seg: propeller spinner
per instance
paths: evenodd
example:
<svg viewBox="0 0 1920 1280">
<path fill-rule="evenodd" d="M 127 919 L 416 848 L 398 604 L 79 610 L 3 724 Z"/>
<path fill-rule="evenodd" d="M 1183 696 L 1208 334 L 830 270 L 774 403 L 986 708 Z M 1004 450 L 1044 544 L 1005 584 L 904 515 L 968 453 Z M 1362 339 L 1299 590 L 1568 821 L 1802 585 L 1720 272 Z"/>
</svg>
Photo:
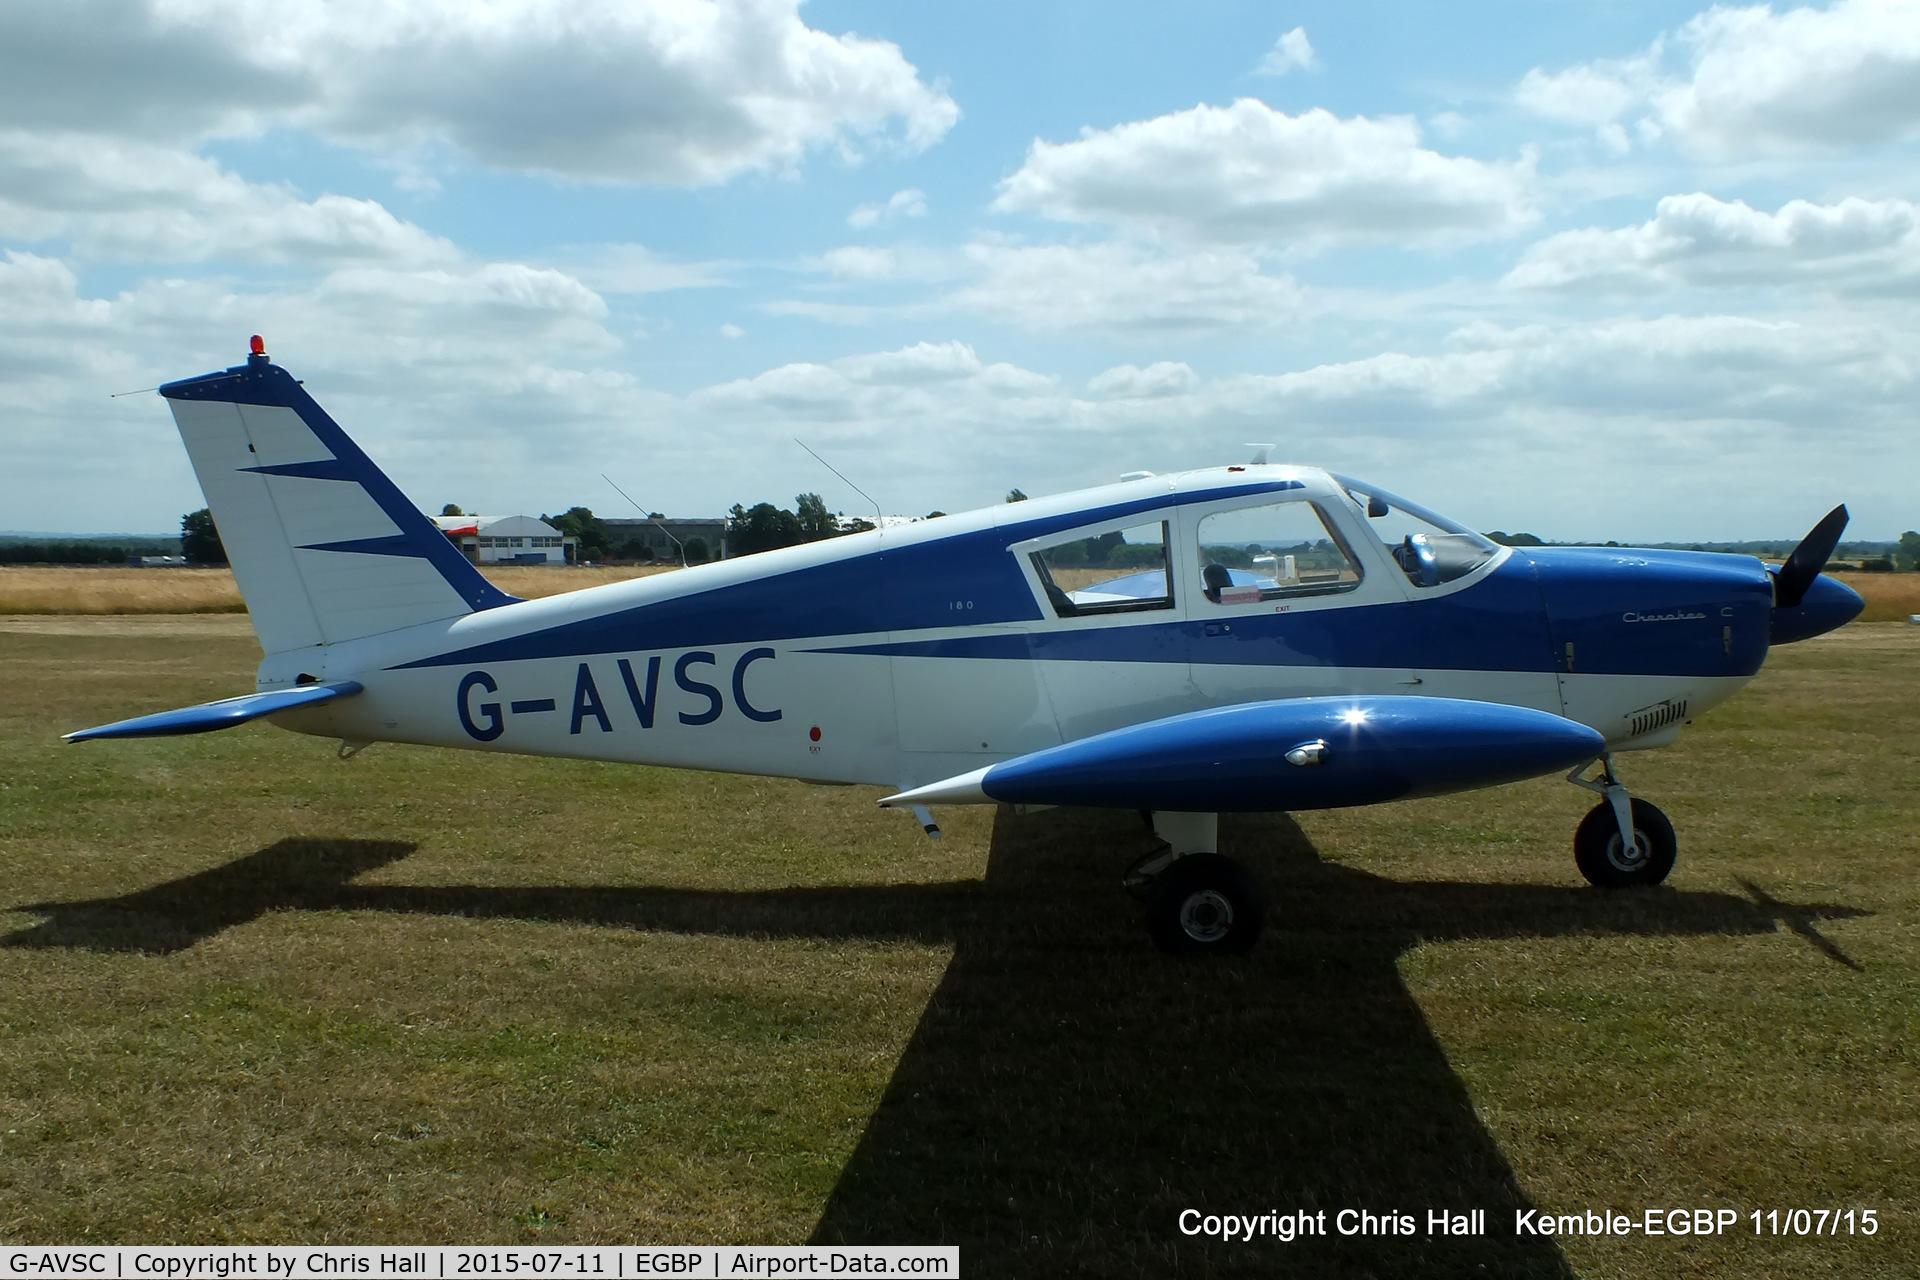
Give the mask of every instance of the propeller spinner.
<svg viewBox="0 0 1920 1280">
<path fill-rule="evenodd" d="M 1824 633 L 1849 621 L 1861 611 L 1865 603 L 1857 593 L 1839 581 L 1822 575 L 1822 571 L 1832 555 L 1850 518 L 1846 506 L 1840 505 L 1821 519 L 1774 573 L 1774 606 L 1769 639 L 1774 646 Z"/>
</svg>

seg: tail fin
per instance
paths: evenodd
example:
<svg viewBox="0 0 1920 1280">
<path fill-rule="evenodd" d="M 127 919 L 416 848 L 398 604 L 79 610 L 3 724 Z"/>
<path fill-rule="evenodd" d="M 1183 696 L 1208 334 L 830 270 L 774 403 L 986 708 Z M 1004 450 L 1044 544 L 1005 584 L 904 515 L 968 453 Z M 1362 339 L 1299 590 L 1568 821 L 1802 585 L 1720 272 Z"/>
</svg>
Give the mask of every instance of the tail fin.
<svg viewBox="0 0 1920 1280">
<path fill-rule="evenodd" d="M 263 647 L 268 654 L 367 636 L 514 602 L 515 598 L 495 589 L 423 513 L 408 500 L 285 370 L 271 363 L 256 337 L 247 364 L 160 387 L 168 400 Z"/>
</svg>

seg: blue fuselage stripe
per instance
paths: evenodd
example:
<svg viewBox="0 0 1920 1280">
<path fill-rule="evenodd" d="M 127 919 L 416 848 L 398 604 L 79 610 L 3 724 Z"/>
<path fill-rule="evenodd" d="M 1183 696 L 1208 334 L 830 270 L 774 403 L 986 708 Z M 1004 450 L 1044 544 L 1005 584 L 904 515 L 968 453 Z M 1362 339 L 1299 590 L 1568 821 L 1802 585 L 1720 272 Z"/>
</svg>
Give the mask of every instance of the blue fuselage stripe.
<svg viewBox="0 0 1920 1280">
<path fill-rule="evenodd" d="M 1151 615 L 1110 627 L 1063 626 L 1046 619 L 1007 545 L 1049 530 L 1003 527 L 854 557 L 422 658 L 403 666 L 428 667 L 711 648 L 868 635 L 873 639 L 807 649 L 815 653 L 957 659 L 1701 676 L 1750 676 L 1764 661 L 1771 589 L 1755 560 L 1693 553 L 1638 555 L 1632 572 L 1621 573 L 1619 558 L 1556 550 L 1514 555 L 1473 586 L 1429 599 L 1233 615 L 1231 632 L 1209 636 L 1207 618 L 1157 620 Z M 953 631 L 953 598 L 974 599 L 969 625 L 998 624 L 1003 629 L 915 639 L 911 632 Z M 1036 521 L 1034 525 L 1073 528 L 1115 513 L 1111 510 Z"/>
<path fill-rule="evenodd" d="M 878 548 L 754 580 L 564 624 L 403 664 L 421 667 L 709 647 L 744 643 L 929 630 L 954 625 L 953 601 L 971 601 L 965 620 L 971 625 L 1043 622 L 1043 613 L 1009 546 L 1037 537 L 1189 504 L 1298 488 L 1299 481 L 1281 480 L 1178 495 L 1165 494 L 903 545 Z"/>
</svg>

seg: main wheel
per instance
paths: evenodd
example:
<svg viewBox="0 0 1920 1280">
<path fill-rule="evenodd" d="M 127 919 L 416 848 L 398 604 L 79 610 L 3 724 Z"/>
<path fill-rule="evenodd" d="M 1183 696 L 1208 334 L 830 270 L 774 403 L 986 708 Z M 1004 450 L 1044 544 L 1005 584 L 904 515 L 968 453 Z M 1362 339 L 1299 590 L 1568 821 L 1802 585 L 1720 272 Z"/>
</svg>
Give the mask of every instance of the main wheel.
<svg viewBox="0 0 1920 1280">
<path fill-rule="evenodd" d="M 1594 807 L 1580 822 L 1574 837 L 1575 861 L 1583 876 L 1596 887 L 1615 888 L 1658 885 L 1667 878 L 1676 860 L 1677 842 L 1672 825 L 1664 813 L 1652 803 L 1637 798 L 1630 801 L 1635 843 L 1630 851 L 1624 845 L 1612 804 L 1605 801 Z"/>
<path fill-rule="evenodd" d="M 1168 953 L 1186 955 L 1240 954 L 1251 948 L 1263 927 L 1265 910 L 1264 897 L 1254 879 L 1237 863 L 1218 854 L 1204 853 L 1183 857 L 1154 880 L 1148 903 L 1148 928 L 1155 944 Z"/>
</svg>

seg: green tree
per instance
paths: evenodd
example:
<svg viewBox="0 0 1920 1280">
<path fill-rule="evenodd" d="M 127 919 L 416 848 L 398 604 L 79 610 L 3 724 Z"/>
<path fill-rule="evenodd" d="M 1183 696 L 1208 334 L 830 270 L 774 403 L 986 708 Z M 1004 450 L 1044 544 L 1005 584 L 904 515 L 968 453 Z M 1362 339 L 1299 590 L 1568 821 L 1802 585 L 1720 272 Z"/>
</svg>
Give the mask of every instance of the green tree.
<svg viewBox="0 0 1920 1280">
<path fill-rule="evenodd" d="M 449 503 L 444 506 L 440 514 L 444 517 L 460 517 L 466 514 L 461 507 L 455 504 Z"/>
<path fill-rule="evenodd" d="M 1020 502 L 1029 500 L 1028 496 L 1023 491 L 1016 487 L 1009 491 L 1004 501 L 1010 503 Z"/>
<path fill-rule="evenodd" d="M 228 558 L 215 523 L 209 509 L 203 508 L 183 516 L 181 521 L 183 553 L 191 563 L 221 565 L 228 563 Z"/>
<path fill-rule="evenodd" d="M 755 553 L 795 544 L 803 540 L 799 518 L 796 514 L 763 501 L 747 509 L 736 503 L 730 510 L 726 531 L 726 542 L 731 554 L 736 556 Z"/>
<path fill-rule="evenodd" d="M 688 565 L 704 563 L 711 558 L 711 553 L 707 543 L 703 537 L 697 535 L 685 540 L 684 549 L 685 560 Z"/>
<path fill-rule="evenodd" d="M 829 512 L 820 496 L 814 493 L 797 494 L 795 511 L 797 523 L 802 534 L 810 541 L 834 536 L 837 531 L 833 515 Z"/>
<path fill-rule="evenodd" d="M 1907 569 L 1920 569 L 1920 532 L 1906 531 L 1900 537 L 1896 554 L 1900 563 Z"/>
<path fill-rule="evenodd" d="M 607 528 L 588 508 L 576 506 L 557 516 L 541 516 L 540 518 L 563 534 L 578 538 L 578 557 L 582 560 L 598 560 L 607 558 L 610 550 L 610 540 Z"/>
</svg>

